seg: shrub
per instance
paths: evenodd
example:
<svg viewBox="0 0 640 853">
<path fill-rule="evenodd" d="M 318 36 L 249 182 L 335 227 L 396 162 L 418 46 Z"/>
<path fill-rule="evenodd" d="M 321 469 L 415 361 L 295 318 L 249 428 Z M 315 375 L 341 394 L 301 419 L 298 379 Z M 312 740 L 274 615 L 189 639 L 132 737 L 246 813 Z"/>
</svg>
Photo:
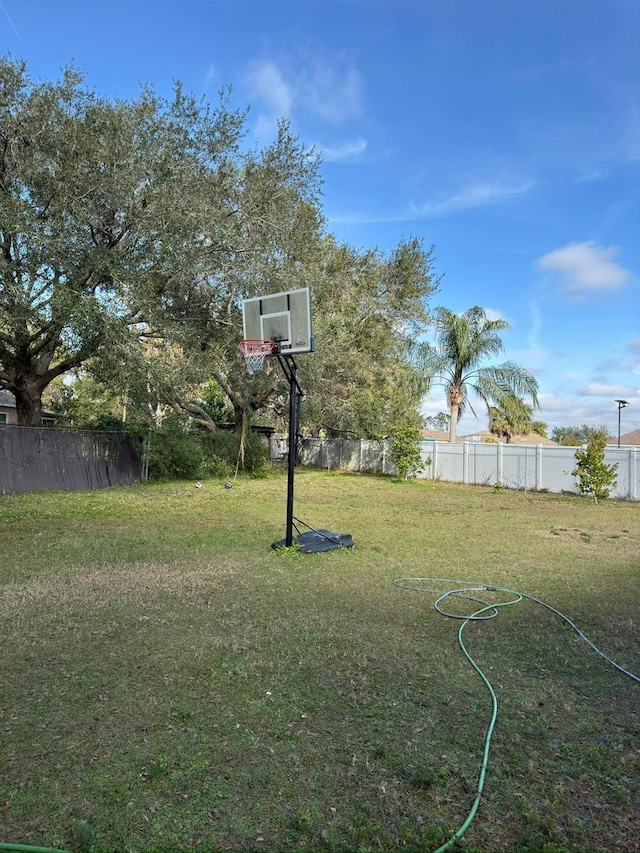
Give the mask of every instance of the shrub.
<svg viewBox="0 0 640 853">
<path fill-rule="evenodd" d="M 152 479 L 198 479 L 208 477 L 230 478 L 238 465 L 241 470 L 257 473 L 265 469 L 269 451 L 258 436 L 250 434 L 245 442 L 243 459 L 240 453 L 240 435 L 223 431 L 210 432 L 187 424 L 178 416 L 171 416 L 165 420 L 161 429 L 152 432 L 149 465 L 149 474 Z"/>
<path fill-rule="evenodd" d="M 149 462 L 149 475 L 151 479 L 161 480 L 168 479 L 197 479 L 203 476 L 204 460 L 205 456 L 201 442 L 196 434 L 187 431 L 181 421 L 176 418 L 168 418 L 161 429 L 153 431 L 151 435 Z"/>
<path fill-rule="evenodd" d="M 421 451 L 421 439 L 419 430 L 412 427 L 400 427 L 394 429 L 389 438 L 390 454 L 400 477 L 406 480 L 410 477 L 416 477 L 424 468 Z"/>
<path fill-rule="evenodd" d="M 586 448 L 576 451 L 575 456 L 578 464 L 572 472 L 572 476 L 576 476 L 581 494 L 586 495 L 592 495 L 596 504 L 599 499 L 607 499 L 617 480 L 618 463 L 608 465 L 604 463 L 606 442 L 606 435 L 604 431 L 598 431 L 590 436 Z"/>
</svg>

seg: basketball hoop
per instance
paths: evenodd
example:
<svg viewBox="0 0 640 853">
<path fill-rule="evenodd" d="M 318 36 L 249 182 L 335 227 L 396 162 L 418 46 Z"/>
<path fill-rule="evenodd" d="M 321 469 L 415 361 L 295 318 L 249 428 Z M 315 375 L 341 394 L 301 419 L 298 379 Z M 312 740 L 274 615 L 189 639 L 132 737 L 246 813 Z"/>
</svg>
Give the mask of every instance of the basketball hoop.
<svg viewBox="0 0 640 853">
<path fill-rule="evenodd" d="M 278 349 L 276 342 L 269 339 L 247 339 L 241 341 L 238 346 L 241 353 L 245 360 L 245 365 L 248 372 L 253 373 L 261 372 L 264 367 L 265 356 L 277 353 Z"/>
</svg>

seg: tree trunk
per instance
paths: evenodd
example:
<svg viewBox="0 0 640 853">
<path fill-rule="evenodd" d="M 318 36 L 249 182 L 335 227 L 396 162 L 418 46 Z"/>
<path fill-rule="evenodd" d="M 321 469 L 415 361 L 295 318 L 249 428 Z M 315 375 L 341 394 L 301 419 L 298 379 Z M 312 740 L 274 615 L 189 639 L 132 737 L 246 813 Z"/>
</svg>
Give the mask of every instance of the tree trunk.
<svg viewBox="0 0 640 853">
<path fill-rule="evenodd" d="M 42 426 L 42 394 L 43 388 L 37 383 L 27 380 L 22 383 L 11 388 L 10 390 L 14 395 L 16 403 L 16 412 L 18 425 L 23 426 Z"/>
<path fill-rule="evenodd" d="M 452 443 L 456 441 L 457 421 L 458 421 L 459 405 L 452 403 L 450 405 L 450 412 L 449 437 L 449 442 Z"/>
</svg>

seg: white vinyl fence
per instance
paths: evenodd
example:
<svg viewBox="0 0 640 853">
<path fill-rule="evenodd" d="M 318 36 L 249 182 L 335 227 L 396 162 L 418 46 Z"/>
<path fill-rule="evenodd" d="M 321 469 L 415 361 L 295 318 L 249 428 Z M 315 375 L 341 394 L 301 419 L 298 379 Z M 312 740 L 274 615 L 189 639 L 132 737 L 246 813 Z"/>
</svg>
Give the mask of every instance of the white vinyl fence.
<svg viewBox="0 0 640 853">
<path fill-rule="evenodd" d="M 579 493 L 577 481 L 570 473 L 576 466 L 575 452 L 577 448 L 541 445 L 517 445 L 497 443 L 492 444 L 468 442 L 452 443 L 437 441 L 422 441 L 423 470 L 419 478 L 492 486 L 498 483 L 508 489 Z M 305 438 L 300 443 L 299 464 L 331 470 L 336 469 L 392 475 L 397 473 L 390 457 L 389 447 L 387 441 Z M 610 497 L 636 501 L 640 501 L 640 446 L 606 447 L 605 464 L 618 463 L 617 483 Z M 272 439 L 272 458 L 280 458 L 287 453 L 287 442 L 279 437 Z"/>
</svg>

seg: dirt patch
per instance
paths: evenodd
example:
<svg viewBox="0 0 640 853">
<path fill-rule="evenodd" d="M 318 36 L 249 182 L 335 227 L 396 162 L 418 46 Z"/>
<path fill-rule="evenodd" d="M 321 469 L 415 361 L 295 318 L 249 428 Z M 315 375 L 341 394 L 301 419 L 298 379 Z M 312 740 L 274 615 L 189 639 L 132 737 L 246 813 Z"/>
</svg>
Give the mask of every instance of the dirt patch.
<svg viewBox="0 0 640 853">
<path fill-rule="evenodd" d="M 599 544 L 610 542 L 612 544 L 629 541 L 630 535 L 628 530 L 614 531 L 585 530 L 577 527 L 568 528 L 562 527 L 558 527 L 547 530 L 536 530 L 536 535 L 549 539 L 558 538 L 571 541 L 581 541 L 587 544 L 595 541 Z"/>
<path fill-rule="evenodd" d="M 27 609 L 44 604 L 57 610 L 63 606 L 85 604 L 92 600 L 141 599 L 151 593 L 170 593 L 180 595 L 205 592 L 217 587 L 234 572 L 230 566 L 202 562 L 192 568 L 162 564 L 139 564 L 114 566 L 86 571 L 80 571 L 64 578 L 44 578 L 4 586 L 0 603 L 0 619 L 13 617 Z"/>
</svg>

